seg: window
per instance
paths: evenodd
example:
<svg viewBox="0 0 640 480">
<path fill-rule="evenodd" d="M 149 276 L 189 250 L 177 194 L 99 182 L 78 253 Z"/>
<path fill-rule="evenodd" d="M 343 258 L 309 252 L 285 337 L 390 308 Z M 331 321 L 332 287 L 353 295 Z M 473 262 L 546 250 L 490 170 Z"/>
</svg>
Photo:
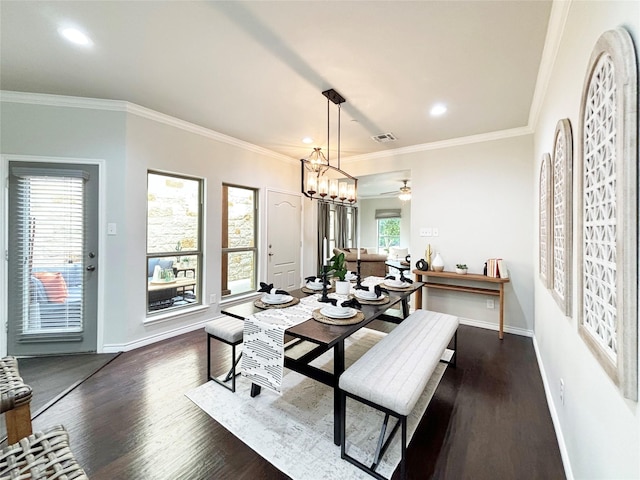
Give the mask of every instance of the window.
<svg viewBox="0 0 640 480">
<path fill-rule="evenodd" d="M 382 210 L 376 210 L 375 215 L 377 223 L 377 238 L 378 253 L 388 254 L 389 250 L 389 247 L 400 245 L 400 231 L 401 209 L 384 209 Z"/>
<path fill-rule="evenodd" d="M 201 294 L 202 250 L 203 180 L 156 172 L 148 172 L 147 235 L 147 314 L 183 308 L 202 303 Z"/>
<path fill-rule="evenodd" d="M 244 187 L 223 184 L 222 191 L 222 282 L 222 297 L 233 296 L 255 291 L 257 286 L 257 190 Z"/>
</svg>

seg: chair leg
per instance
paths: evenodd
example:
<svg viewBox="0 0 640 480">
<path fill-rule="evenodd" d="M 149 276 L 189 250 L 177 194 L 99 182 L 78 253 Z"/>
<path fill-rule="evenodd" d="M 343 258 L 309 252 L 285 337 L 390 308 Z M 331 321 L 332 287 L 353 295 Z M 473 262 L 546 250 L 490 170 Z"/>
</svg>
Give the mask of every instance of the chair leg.
<svg viewBox="0 0 640 480">
<path fill-rule="evenodd" d="M 32 434 L 32 429 L 30 407 L 30 403 L 26 403 L 14 409 L 5 412 L 7 433 L 7 439 L 8 445 L 14 444 L 18 442 L 22 439 Z"/>
</svg>

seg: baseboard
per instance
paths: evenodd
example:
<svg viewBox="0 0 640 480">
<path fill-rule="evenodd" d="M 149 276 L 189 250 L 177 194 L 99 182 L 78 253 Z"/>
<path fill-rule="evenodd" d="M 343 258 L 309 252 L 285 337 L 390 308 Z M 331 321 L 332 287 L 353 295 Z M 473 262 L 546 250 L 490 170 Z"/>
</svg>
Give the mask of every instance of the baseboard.
<svg viewBox="0 0 640 480">
<path fill-rule="evenodd" d="M 204 328 L 204 325 L 215 318 L 219 318 L 220 317 L 215 317 L 192 324 L 149 336 L 135 341 L 123 344 L 105 344 L 102 351 L 104 353 L 111 353 L 124 352 L 132 350 L 174 337 L 186 333 L 202 328 Z"/>
<path fill-rule="evenodd" d="M 481 321 L 473 319 L 459 317 L 459 323 L 465 325 L 497 331 L 499 331 L 499 326 L 493 323 L 489 322 Z M 503 329 L 505 333 L 508 333 L 523 336 L 529 337 L 533 337 L 534 333 L 532 330 L 523 329 L 523 328 L 507 326 L 505 325 Z"/>
<path fill-rule="evenodd" d="M 556 408 L 555 407 L 542 360 L 538 347 L 536 338 L 533 335 L 533 345 L 542 379 L 548 406 L 552 419 L 552 421 L 556 435 L 567 480 L 574 480 L 569 456 L 561 427 Z"/>
</svg>

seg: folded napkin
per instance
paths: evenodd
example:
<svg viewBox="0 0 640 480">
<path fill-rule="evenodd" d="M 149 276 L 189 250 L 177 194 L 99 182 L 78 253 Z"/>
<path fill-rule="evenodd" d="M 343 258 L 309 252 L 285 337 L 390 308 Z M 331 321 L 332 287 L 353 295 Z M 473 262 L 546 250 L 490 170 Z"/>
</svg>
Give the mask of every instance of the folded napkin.
<svg viewBox="0 0 640 480">
<path fill-rule="evenodd" d="M 357 309 L 360 309 L 362 306 L 358 300 L 355 297 L 348 300 L 342 302 L 341 306 L 346 308 L 349 307 Z"/>
<path fill-rule="evenodd" d="M 288 295 L 290 294 L 286 291 L 278 289 L 274 289 L 273 284 L 267 284 L 263 282 L 260 282 L 260 288 L 257 292 L 262 292 L 270 294 L 283 295 Z"/>
<path fill-rule="evenodd" d="M 311 276 L 310 277 L 306 277 L 305 280 L 306 283 L 322 283 L 322 279 L 321 277 Z M 327 286 L 329 283 L 328 279 L 325 283 Z"/>
<path fill-rule="evenodd" d="M 389 279 L 392 280 L 396 280 L 400 281 L 404 283 L 412 284 L 413 282 L 412 280 L 405 277 L 404 276 L 402 272 L 401 272 L 398 279 L 397 277 L 396 279 L 396 275 L 389 275 L 385 277 L 385 280 Z"/>
<path fill-rule="evenodd" d="M 364 285 L 357 286 L 357 285 L 353 288 L 357 290 L 362 290 L 371 291 L 372 287 L 375 293 L 377 298 L 381 296 L 383 292 L 384 293 L 389 293 L 389 291 L 378 284 L 374 285 L 376 286 L 371 287 L 363 286 Z"/>
<path fill-rule="evenodd" d="M 401 270 L 400 276 L 400 280 L 406 283 L 412 284 L 413 282 L 412 280 L 404 276 L 403 272 Z"/>
</svg>

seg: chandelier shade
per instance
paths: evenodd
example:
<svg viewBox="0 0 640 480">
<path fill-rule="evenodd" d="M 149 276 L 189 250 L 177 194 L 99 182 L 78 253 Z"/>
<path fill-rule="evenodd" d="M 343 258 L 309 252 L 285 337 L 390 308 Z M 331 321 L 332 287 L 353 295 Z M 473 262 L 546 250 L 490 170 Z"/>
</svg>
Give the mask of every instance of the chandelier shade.
<svg viewBox="0 0 640 480">
<path fill-rule="evenodd" d="M 339 202 L 353 204 L 357 199 L 357 178 L 340 169 L 340 105 L 346 101 L 339 93 L 332 89 L 322 92 L 327 99 L 327 157 L 319 147 L 315 147 L 308 157 L 301 159 L 301 190 L 304 195 L 313 200 Z M 331 165 L 330 160 L 330 101 L 338 106 L 337 157 L 337 166 Z"/>
</svg>

